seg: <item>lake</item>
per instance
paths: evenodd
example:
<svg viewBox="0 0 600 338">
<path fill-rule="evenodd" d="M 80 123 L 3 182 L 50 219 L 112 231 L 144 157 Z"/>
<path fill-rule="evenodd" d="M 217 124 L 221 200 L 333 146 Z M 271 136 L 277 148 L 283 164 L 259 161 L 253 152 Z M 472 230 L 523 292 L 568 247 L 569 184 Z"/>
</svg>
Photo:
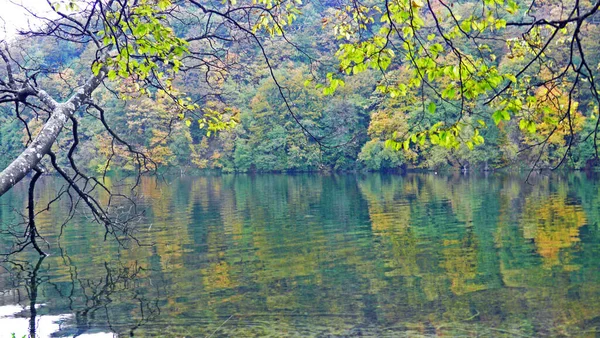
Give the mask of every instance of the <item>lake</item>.
<svg viewBox="0 0 600 338">
<path fill-rule="evenodd" d="M 136 202 L 144 217 L 136 219 L 136 240 L 122 247 L 110 236 L 105 240 L 104 226 L 92 223 L 82 207 L 64 227 L 69 208 L 66 199 L 38 216 L 39 231 L 49 244 L 49 256 L 40 261 L 31 248 L 0 264 L 0 337 L 22 336 L 34 331 L 41 337 L 79 336 L 84 337 L 140 336 L 199 337 L 374 337 L 481 336 L 531 337 L 536 336 L 596 336 L 600 330 L 600 179 L 577 173 L 550 176 L 536 175 L 526 184 L 525 177 L 497 173 L 488 175 L 380 174 L 350 175 L 232 175 L 197 177 L 142 178 Z M 21 184 L 0 199 L 0 216 L 3 230 L 19 220 L 15 210 L 25 212 L 26 185 Z M 49 202 L 60 188 L 58 179 L 43 176 L 37 196 L 40 208 Z M 4 252 L 10 247 L 12 238 L 4 233 L 0 241 Z M 118 187 L 116 178 L 106 184 Z M 120 213 L 132 212 L 123 206 Z"/>
</svg>

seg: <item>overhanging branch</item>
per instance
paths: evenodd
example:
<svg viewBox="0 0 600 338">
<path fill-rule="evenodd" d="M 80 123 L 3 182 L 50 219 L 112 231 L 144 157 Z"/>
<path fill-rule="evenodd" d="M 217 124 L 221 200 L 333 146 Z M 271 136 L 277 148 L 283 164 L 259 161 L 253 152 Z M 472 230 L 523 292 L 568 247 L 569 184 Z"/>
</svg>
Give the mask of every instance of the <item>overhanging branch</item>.
<svg viewBox="0 0 600 338">
<path fill-rule="evenodd" d="M 0 197 L 26 176 L 41 160 L 49 151 L 66 123 L 83 102 L 90 98 L 93 91 L 97 88 L 104 78 L 106 73 L 105 69 L 101 69 L 98 74 L 90 77 L 81 88 L 64 103 L 58 103 L 52 97 L 42 90 L 37 91 L 36 95 L 40 101 L 44 102 L 52 111 L 51 116 L 45 124 L 40 132 L 24 151 L 5 169 L 0 174 Z"/>
</svg>

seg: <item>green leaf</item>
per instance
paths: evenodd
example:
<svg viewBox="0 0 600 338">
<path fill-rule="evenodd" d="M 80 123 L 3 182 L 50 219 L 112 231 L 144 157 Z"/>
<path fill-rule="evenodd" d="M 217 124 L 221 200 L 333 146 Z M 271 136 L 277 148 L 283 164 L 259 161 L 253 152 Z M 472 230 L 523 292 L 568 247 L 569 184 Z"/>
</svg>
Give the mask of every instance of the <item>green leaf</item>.
<svg viewBox="0 0 600 338">
<path fill-rule="evenodd" d="M 519 122 L 519 127 L 521 130 L 525 130 L 530 133 L 535 133 L 536 131 L 536 126 L 534 122 L 530 120 L 522 119 Z"/>
<path fill-rule="evenodd" d="M 102 63 L 95 61 L 92 65 L 93 66 L 91 68 L 93 73 L 96 77 L 99 74 L 100 70 L 102 67 Z"/>
<path fill-rule="evenodd" d="M 515 83 L 517 82 L 517 77 L 516 79 L 515 75 L 511 74 L 505 74 L 504 76 L 512 82 Z"/>
<path fill-rule="evenodd" d="M 495 124 L 498 125 L 503 118 L 503 112 L 500 110 L 496 111 L 492 114 L 492 119 L 493 119 Z"/>
<path fill-rule="evenodd" d="M 506 20 L 500 19 L 499 19 L 495 21 L 495 25 L 496 29 L 501 29 L 506 27 Z"/>
<path fill-rule="evenodd" d="M 167 8 L 171 5 L 171 1 L 169 0 L 159 0 L 158 2 L 158 6 L 161 10 L 165 10 Z"/>
<path fill-rule="evenodd" d="M 471 26 L 472 22 L 471 19 L 467 19 L 460 23 L 460 27 L 464 32 L 469 33 L 471 30 Z"/>
<path fill-rule="evenodd" d="M 517 12 L 519 8 L 518 4 L 513 0 L 509 0 L 508 3 L 508 5 L 506 9 L 509 13 L 513 14 L 517 13 Z"/>
<path fill-rule="evenodd" d="M 436 104 L 434 102 L 430 102 L 428 106 L 428 112 L 432 114 L 434 114 L 436 110 Z"/>
<path fill-rule="evenodd" d="M 446 87 L 446 88 L 442 93 L 442 98 L 449 99 L 455 99 L 456 97 L 456 92 L 455 88 L 451 85 L 450 85 Z"/>
<path fill-rule="evenodd" d="M 116 79 L 117 75 L 115 70 L 112 69 L 108 71 L 107 77 L 110 81 L 111 79 L 111 81 Z"/>
</svg>

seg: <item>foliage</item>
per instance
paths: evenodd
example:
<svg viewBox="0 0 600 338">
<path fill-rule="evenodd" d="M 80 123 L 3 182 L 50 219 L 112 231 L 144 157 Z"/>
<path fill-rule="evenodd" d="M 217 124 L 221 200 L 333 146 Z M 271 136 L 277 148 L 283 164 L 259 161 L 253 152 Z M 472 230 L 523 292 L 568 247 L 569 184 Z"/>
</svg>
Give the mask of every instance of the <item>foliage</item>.
<svg viewBox="0 0 600 338">
<path fill-rule="evenodd" d="M 407 102 L 410 131 L 392 135 L 386 139 L 389 147 L 410 152 L 423 147 L 427 143 L 457 150 L 464 146 L 471 149 L 484 143 L 483 130 L 492 122 L 501 127 L 515 118 L 526 139 L 516 146 L 527 149 L 536 148 L 536 153 L 528 163 L 544 167 L 561 164 L 579 144 L 589 140 L 594 131 L 581 138 L 576 137 L 585 116 L 598 109 L 598 97 L 593 66 L 598 64 L 597 54 L 591 44 L 588 31 L 597 27 L 595 21 L 586 19 L 598 11 L 598 3 L 561 2 L 529 3 L 525 1 L 461 1 L 449 5 L 441 1 L 399 0 L 382 3 L 377 1 L 343 6 L 337 11 L 331 25 L 340 43 L 336 53 L 341 71 L 328 73 L 324 94 L 331 94 L 345 83 L 341 74 L 357 74 L 371 69 L 381 71 L 385 77 L 376 88 L 379 93 L 394 98 L 401 97 Z M 589 109 L 587 114 L 577 112 L 578 100 L 584 100 Z M 537 144 L 527 134 L 537 134 Z"/>
<path fill-rule="evenodd" d="M 589 168 L 598 162 L 596 149 L 598 110 L 597 95 L 588 89 L 600 59 L 598 40 L 593 38 L 598 20 L 574 20 L 574 15 L 559 11 L 561 5 L 594 14 L 597 9 L 591 4 L 544 2 L 529 6 L 526 1 L 458 1 L 451 5 L 441 1 L 370 1 L 356 6 L 326 2 L 257 2 L 257 6 L 272 6 L 272 11 L 260 12 L 246 32 L 255 34 L 233 40 L 217 39 L 207 44 L 193 37 L 196 17 L 211 10 L 201 6 L 180 7 L 178 3 L 167 1 L 141 1 L 127 17 L 108 7 L 94 36 L 106 56 L 100 59 L 94 46 L 85 47 L 63 41 L 53 45 L 32 37 L 25 52 L 58 71 L 38 80 L 54 95 L 67 98 L 90 63 L 94 74 L 106 68 L 109 86 L 94 95 L 105 109 L 112 127 L 159 166 L 184 172 L 189 169 L 235 171 L 291 171 L 420 168 L 499 168 L 515 164 L 521 166 Z M 147 164 L 139 163 L 125 145 L 103 132 L 99 121 L 87 121 L 81 128 L 81 149 L 76 155 L 92 171 L 116 170 L 132 172 Z M 1 114 L 0 137 L 6 163 L 22 146 L 23 126 L 9 108 Z M 246 2 L 238 1 L 217 6 L 214 13 L 231 13 L 221 19 L 231 25 Z M 73 142 L 64 136 L 59 147 L 66 148 Z M 67 2 L 58 11 L 72 10 Z M 182 20 L 173 20 L 170 10 Z M 531 21 L 531 16 L 549 19 Z M 219 12 L 232 5 L 231 12 Z M 201 56 L 197 50 L 211 51 Z"/>
</svg>

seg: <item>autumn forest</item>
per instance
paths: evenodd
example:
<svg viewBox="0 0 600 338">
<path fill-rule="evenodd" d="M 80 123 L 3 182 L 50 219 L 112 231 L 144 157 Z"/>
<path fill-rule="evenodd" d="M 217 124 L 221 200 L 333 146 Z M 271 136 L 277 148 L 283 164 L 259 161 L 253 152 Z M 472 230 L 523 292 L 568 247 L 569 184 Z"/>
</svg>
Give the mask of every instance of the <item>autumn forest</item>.
<svg viewBox="0 0 600 338">
<path fill-rule="evenodd" d="M 447 83 L 454 82 L 452 72 L 461 72 L 441 65 L 455 63 L 456 54 L 444 52 L 436 31 L 426 21 L 422 30 L 430 33 L 430 49 L 441 68 L 439 76 L 428 75 L 432 85 L 440 88 L 439 97 L 426 90 L 412 90 L 404 84 L 414 80 L 414 68 L 395 57 L 384 71 L 365 62 L 359 67 L 346 50 L 355 36 L 343 31 L 344 16 L 349 10 L 332 1 L 313 1 L 300 5 L 300 13 L 282 36 L 257 31 L 263 41 L 261 45 L 243 35 L 219 41 L 215 49 L 216 57 L 201 71 L 193 67 L 173 79 L 172 89 L 198 105 L 202 119 L 184 118 L 172 101 L 169 93 L 146 95 L 135 81 L 125 79 L 99 89 L 93 96 L 101 104 L 110 127 L 132 147 L 144 153 L 163 170 L 186 172 L 207 170 L 229 172 L 262 172 L 354 170 L 457 169 L 469 167 L 475 170 L 553 168 L 561 164 L 564 169 L 593 168 L 597 163 L 594 132 L 598 118 L 594 96 L 583 81 L 573 90 L 574 74 L 558 78 L 558 73 L 569 68 L 570 32 L 560 33 L 544 51 L 544 59 L 533 60 L 528 69 L 519 73 L 551 31 L 545 28 L 533 29 L 523 36 L 520 26 L 504 27 L 507 19 L 522 20 L 526 14 L 542 18 L 560 16 L 570 4 L 562 1 L 535 1 L 529 13 L 525 13 L 524 3 L 498 1 L 497 7 L 515 6 L 514 12 L 506 12 L 502 20 L 489 15 L 486 27 L 479 27 L 473 14 L 486 7 L 477 1 L 455 1 L 450 11 L 434 7 L 445 15 L 438 24 L 450 27 L 455 18 L 464 18 L 459 27 L 467 36 L 452 38 L 464 54 L 498 74 L 499 79 L 480 79 L 499 82 L 497 88 L 518 74 L 518 82 L 511 88 L 506 110 L 501 111 L 468 91 L 460 95 Z M 44 37 L 16 37 L 13 43 L 24 47 L 17 53 L 25 64 L 34 62 L 47 71 L 37 82 L 56 98 L 66 99 L 89 71 L 96 55 L 94 46 L 58 40 L 50 45 Z M 139 165 L 125 144 L 115 140 L 97 118 L 79 126 L 79 150 L 73 154 L 85 169 L 94 172 L 134 172 Z M 28 141 L 22 122 L 11 112 L 12 106 L 4 106 L 0 119 L 1 168 L 6 167 Z M 597 69 L 600 60 L 597 34 L 599 21 L 593 15 L 577 32 L 589 66 Z M 439 142 L 417 139 L 417 132 L 432 130 L 441 121 L 449 126 L 458 121 L 465 126 L 455 135 L 460 141 Z M 377 37 L 383 21 L 373 5 L 365 4 L 368 25 L 364 33 Z M 173 22 L 173 27 L 180 36 L 192 36 L 196 27 Z M 27 118 L 29 131 L 34 134 L 44 122 L 38 118 Z M 55 146 L 68 151 L 74 140 L 66 136 L 59 139 Z M 475 32 L 486 45 L 469 43 L 469 32 Z M 388 54 L 398 54 L 403 47 L 390 44 Z M 406 147 L 394 147 L 412 136 L 416 140 Z M 99 114 L 90 109 L 77 112 L 81 117 Z M 413 9 L 427 11 L 425 4 L 415 0 Z M 473 138 L 473 130 L 482 138 Z M 569 118 L 564 118 L 567 105 Z M 457 110 L 456 102 L 464 106 Z"/>
</svg>

